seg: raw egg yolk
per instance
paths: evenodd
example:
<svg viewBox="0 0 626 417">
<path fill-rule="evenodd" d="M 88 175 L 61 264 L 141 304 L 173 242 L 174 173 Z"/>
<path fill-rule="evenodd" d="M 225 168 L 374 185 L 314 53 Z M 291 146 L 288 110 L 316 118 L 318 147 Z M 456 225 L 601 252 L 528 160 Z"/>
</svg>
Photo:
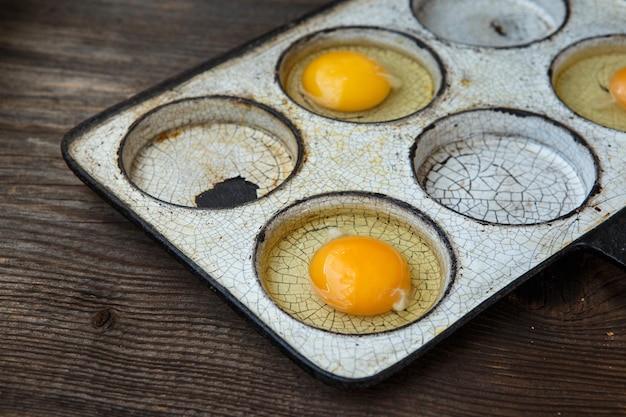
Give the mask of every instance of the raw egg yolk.
<svg viewBox="0 0 626 417">
<path fill-rule="evenodd" d="M 329 241 L 313 254 L 309 266 L 309 274 L 314 290 L 323 301 L 337 310 L 354 315 L 376 315 L 392 310 L 400 311 L 406 308 L 411 285 L 409 267 L 401 253 L 388 244 L 374 238 L 363 236 L 345 236 Z"/>
<path fill-rule="evenodd" d="M 613 98 L 622 108 L 626 109 L 626 67 L 623 67 L 616 72 L 612 77 L 609 84 L 609 89 L 610 93 Z"/>
<path fill-rule="evenodd" d="M 343 112 L 354 112 L 368 110 L 382 103 L 387 97 L 391 90 L 391 77 L 385 69 L 375 60 L 363 54 L 350 51 L 334 51 L 320 55 L 307 65 L 302 75 L 302 85 L 306 93 L 314 102 L 323 107 L 331 110 Z"/>
</svg>

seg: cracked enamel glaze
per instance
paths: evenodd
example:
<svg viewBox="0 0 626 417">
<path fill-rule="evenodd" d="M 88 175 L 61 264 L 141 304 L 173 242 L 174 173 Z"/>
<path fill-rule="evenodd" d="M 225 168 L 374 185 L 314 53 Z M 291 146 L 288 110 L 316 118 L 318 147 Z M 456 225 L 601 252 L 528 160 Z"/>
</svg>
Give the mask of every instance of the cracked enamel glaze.
<svg viewBox="0 0 626 417">
<path fill-rule="evenodd" d="M 626 4 L 623 0 L 551 2 L 507 0 L 514 7 L 535 11 L 545 4 L 560 3 L 541 11 L 552 19 L 533 22 L 533 13 L 509 14 L 488 24 L 498 42 L 485 45 L 484 26 L 463 34 L 463 44 L 448 32 L 441 34 L 432 19 L 443 11 L 428 9 L 428 1 L 384 0 L 354 0 L 339 3 L 288 28 L 93 119 L 69 133 L 64 140 L 64 155 L 77 174 L 171 249 L 286 349 L 291 356 L 323 378 L 345 384 L 374 382 L 400 368 L 564 248 L 626 206 L 626 115 L 610 107 L 610 120 L 598 119 L 600 103 L 589 103 L 610 75 L 605 71 L 578 96 L 567 96 L 581 78 L 574 70 L 583 57 L 598 57 L 593 48 L 600 43 L 602 54 L 624 54 L 623 23 L 626 19 Z M 414 286 L 408 310 L 368 319 L 337 314 L 310 296 L 303 274 L 308 257 L 321 244 L 328 227 L 374 235 L 395 245 L 409 258 Z M 306 49 L 340 45 L 348 39 L 354 49 L 374 47 L 400 56 L 420 70 L 418 78 L 409 78 L 394 92 L 419 101 L 394 105 L 393 100 L 349 120 L 309 107 L 286 80 Z M 235 205 L 213 201 L 231 192 L 241 196 Z"/>
</svg>

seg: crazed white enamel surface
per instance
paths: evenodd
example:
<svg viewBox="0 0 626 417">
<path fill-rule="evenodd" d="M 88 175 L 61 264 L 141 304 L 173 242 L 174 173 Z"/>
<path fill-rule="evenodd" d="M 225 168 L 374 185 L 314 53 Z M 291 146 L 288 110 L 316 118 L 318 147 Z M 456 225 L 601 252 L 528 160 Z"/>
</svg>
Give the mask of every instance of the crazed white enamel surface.
<svg viewBox="0 0 626 417">
<path fill-rule="evenodd" d="M 548 73 L 552 61 L 564 49 L 581 39 L 622 32 L 626 18 L 626 3 L 622 0 L 570 0 L 570 16 L 564 27 L 549 39 L 521 48 L 501 49 L 475 48 L 439 40 L 415 19 L 408 0 L 350 0 L 292 27 L 246 52 L 116 113 L 79 134 L 69 143 L 68 154 L 92 180 L 116 199 L 215 281 L 218 287 L 227 292 L 312 367 L 332 376 L 352 381 L 375 376 L 417 352 L 502 289 L 626 205 L 626 133 L 600 126 L 577 116 L 553 94 Z M 307 326 L 282 311 L 264 291 L 256 276 L 253 262 L 256 236 L 274 214 L 299 200 L 323 193 L 348 190 L 381 193 L 412 205 L 439 225 L 450 241 L 457 263 L 457 273 L 448 293 L 429 314 L 417 322 L 393 331 L 367 335 L 341 335 Z M 409 151 L 425 128 L 443 117 L 463 111 L 493 107 L 519 109 L 551 118 L 582 136 L 598 160 L 600 192 L 594 195 L 573 215 L 534 225 L 485 224 L 448 209 L 430 198 L 416 180 Z M 156 199 L 133 185 L 119 167 L 118 150 L 131 125 L 147 112 L 172 101 L 208 95 L 225 95 L 251 99 L 283 114 L 300 132 L 306 157 L 299 169 L 283 186 L 256 201 L 230 209 L 208 210 L 174 205 Z M 383 27 L 403 32 L 424 42 L 441 58 L 447 86 L 429 107 L 394 123 L 358 124 L 336 121 L 310 113 L 287 97 L 276 80 L 275 69 L 282 53 L 300 38 L 320 30 L 352 25 Z"/>
<path fill-rule="evenodd" d="M 561 126 L 534 115 L 525 113 L 513 114 L 500 109 L 461 112 L 441 120 L 435 126 L 419 137 L 414 161 L 418 180 L 429 195 L 450 209 L 481 221 L 510 225 L 530 224 L 550 221 L 567 214 L 581 206 L 593 188 L 597 170 L 592 153 L 574 133 Z M 463 126 L 462 132 L 457 128 Z"/>
<path fill-rule="evenodd" d="M 131 130 L 124 141 L 121 161 L 126 173 L 134 184 L 151 196 L 170 203 L 191 207 L 208 205 L 197 204 L 196 197 L 207 190 L 215 190 L 215 185 L 234 178 L 245 178 L 257 185 L 256 196 L 261 197 L 276 189 L 292 173 L 298 158 L 298 143 L 295 133 L 284 123 L 266 110 L 245 101 L 216 97 L 180 101 L 160 107 L 142 118 Z"/>
<path fill-rule="evenodd" d="M 521 45 L 542 39 L 555 32 L 564 21 L 567 14 L 566 3 L 562 0 L 501 0 L 497 1 L 487 0 L 415 0 L 414 4 L 417 17 L 425 26 L 442 38 L 462 43 L 480 46 L 503 47 Z"/>
</svg>

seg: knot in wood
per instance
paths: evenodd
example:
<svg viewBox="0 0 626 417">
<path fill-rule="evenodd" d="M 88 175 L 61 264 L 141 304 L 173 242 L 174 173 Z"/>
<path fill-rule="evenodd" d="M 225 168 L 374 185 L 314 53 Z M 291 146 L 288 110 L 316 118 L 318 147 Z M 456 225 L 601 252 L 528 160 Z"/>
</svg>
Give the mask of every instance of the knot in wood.
<svg viewBox="0 0 626 417">
<path fill-rule="evenodd" d="M 115 314 L 113 310 L 109 309 L 104 309 L 94 314 L 91 321 L 93 328 L 100 332 L 104 332 L 111 328 L 114 324 L 116 320 Z"/>
</svg>

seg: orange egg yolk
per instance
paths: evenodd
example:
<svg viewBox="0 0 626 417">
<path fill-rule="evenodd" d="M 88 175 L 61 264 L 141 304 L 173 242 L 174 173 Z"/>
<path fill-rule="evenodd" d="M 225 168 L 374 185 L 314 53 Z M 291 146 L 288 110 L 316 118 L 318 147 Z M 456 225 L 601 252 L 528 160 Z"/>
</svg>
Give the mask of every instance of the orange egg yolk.
<svg viewBox="0 0 626 417">
<path fill-rule="evenodd" d="M 308 97 L 322 107 L 339 112 L 354 112 L 368 110 L 378 105 L 384 101 L 391 91 L 390 76 L 383 66 L 373 59 L 363 54 L 350 51 L 334 51 L 320 55 L 307 65 L 302 75 L 302 85 Z"/>
<path fill-rule="evenodd" d="M 406 308 L 411 285 L 409 267 L 402 254 L 393 247 L 379 240 L 364 236 L 345 236 L 329 241 L 313 254 L 309 266 L 309 274 L 314 290 L 322 300 L 337 310 L 354 315 L 376 315 L 392 310 L 400 311 Z"/>
<path fill-rule="evenodd" d="M 609 91 L 614 100 L 623 108 L 626 109 L 626 67 L 623 67 L 616 72 L 612 77 L 609 84 Z"/>
</svg>

